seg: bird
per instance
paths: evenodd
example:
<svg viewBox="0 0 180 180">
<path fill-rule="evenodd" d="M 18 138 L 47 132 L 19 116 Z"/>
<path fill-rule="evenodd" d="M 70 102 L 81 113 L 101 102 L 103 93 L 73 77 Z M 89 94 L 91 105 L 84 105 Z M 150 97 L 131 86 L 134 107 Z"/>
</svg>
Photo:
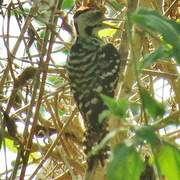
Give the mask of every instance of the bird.
<svg viewBox="0 0 180 180">
<path fill-rule="evenodd" d="M 99 9 L 91 8 L 85 8 L 82 10 L 77 11 L 74 15 L 74 26 L 77 34 L 76 39 L 70 50 L 69 56 L 66 64 L 70 87 L 75 101 L 80 112 L 84 120 L 86 130 L 85 139 L 85 153 L 88 154 L 92 149 L 95 145 L 99 144 L 108 132 L 107 127 L 107 121 L 99 122 L 99 117 L 102 112 L 108 108 L 103 101 L 101 97 L 102 94 L 108 96 L 113 97 L 114 95 L 118 80 L 118 76 L 120 67 L 120 60 L 121 62 L 120 54 L 116 48 L 110 43 L 106 43 L 98 36 L 98 32 L 103 29 L 112 27 L 105 22 L 106 19 L 103 12 Z M 99 163 L 104 164 L 102 163 L 107 156 L 108 147 L 105 147 L 96 154 L 87 158 L 87 171 L 92 171 L 93 167 Z"/>
</svg>

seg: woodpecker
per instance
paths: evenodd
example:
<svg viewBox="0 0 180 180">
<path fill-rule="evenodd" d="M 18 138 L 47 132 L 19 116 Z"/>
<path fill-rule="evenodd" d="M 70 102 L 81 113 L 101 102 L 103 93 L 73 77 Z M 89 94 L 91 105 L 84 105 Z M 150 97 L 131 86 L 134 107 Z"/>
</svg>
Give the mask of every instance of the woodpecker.
<svg viewBox="0 0 180 180">
<path fill-rule="evenodd" d="M 99 116 L 103 111 L 107 109 L 106 105 L 103 102 L 100 95 L 103 94 L 112 97 L 114 96 L 114 91 L 116 87 L 118 78 L 118 74 L 120 65 L 120 57 L 119 53 L 115 47 L 111 43 L 105 44 L 98 36 L 99 30 L 110 27 L 104 22 L 105 18 L 103 14 L 100 10 L 94 9 L 89 8 L 81 11 L 77 11 L 74 16 L 74 25 L 77 33 L 77 37 L 74 43 L 71 48 L 69 57 L 67 61 L 67 69 L 71 90 L 75 100 L 78 108 L 83 118 L 86 129 L 85 152 L 87 154 L 91 151 L 92 147 L 100 142 L 107 133 L 107 122 L 103 121 L 101 124 L 98 120 Z M 91 156 L 87 159 L 88 170 L 91 171 L 95 163 L 104 161 L 106 157 L 107 146 L 103 148 L 97 155 Z"/>
</svg>

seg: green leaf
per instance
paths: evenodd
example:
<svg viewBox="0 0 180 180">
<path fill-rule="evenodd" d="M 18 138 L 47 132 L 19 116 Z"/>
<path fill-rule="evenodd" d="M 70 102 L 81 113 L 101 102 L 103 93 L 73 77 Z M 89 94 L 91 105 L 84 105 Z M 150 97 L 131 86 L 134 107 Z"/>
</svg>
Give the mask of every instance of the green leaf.
<svg viewBox="0 0 180 180">
<path fill-rule="evenodd" d="M 149 66 L 156 61 L 161 58 L 169 57 L 172 53 L 172 52 L 171 50 L 166 48 L 163 46 L 160 47 L 153 52 L 147 55 L 146 54 L 143 60 L 140 64 L 139 68 L 140 70 Z"/>
<path fill-rule="evenodd" d="M 164 106 L 153 98 L 146 89 L 145 89 L 141 87 L 140 90 L 140 94 L 142 102 L 145 108 L 149 114 L 149 115 L 155 119 L 159 116 L 162 117 L 164 115 L 165 111 Z"/>
<path fill-rule="evenodd" d="M 14 145 L 14 141 L 7 138 L 5 138 L 5 142 L 6 146 L 9 150 L 13 152 L 17 152 L 17 149 Z"/>
<path fill-rule="evenodd" d="M 101 97 L 106 105 L 108 106 L 110 112 L 114 115 L 120 117 L 124 117 L 128 108 L 128 101 L 124 99 L 119 100 L 117 101 L 114 99 L 110 97 L 103 95 L 101 95 Z"/>
<path fill-rule="evenodd" d="M 143 127 L 139 127 L 135 130 L 136 136 L 135 136 L 138 141 L 140 141 L 140 145 L 142 141 L 144 143 L 146 142 L 152 145 L 153 146 L 157 145 L 160 142 L 157 136 L 154 131 L 154 129 L 150 126 L 141 126 Z"/>
<path fill-rule="evenodd" d="M 180 178 L 180 150 L 174 146 L 168 143 L 163 143 L 155 152 L 155 158 L 158 170 L 158 171 L 163 178 L 163 179 L 172 180 L 179 180 Z"/>
<path fill-rule="evenodd" d="M 63 3 L 63 7 L 61 8 L 65 9 L 69 9 L 73 6 L 74 2 L 73 0 L 64 0 Z"/>
<path fill-rule="evenodd" d="M 112 158 L 109 164 L 108 163 L 107 175 L 107 179 L 110 180 L 139 180 L 142 170 L 143 172 L 144 167 L 143 163 L 139 155 L 136 151 L 136 149 L 132 146 L 128 146 L 125 144 L 121 144 L 116 147 L 114 152 L 113 153 Z"/>
<path fill-rule="evenodd" d="M 175 22 L 175 20 L 167 19 L 166 19 L 167 22 L 170 23 L 177 32 L 179 35 L 180 33 L 180 22 L 178 18 Z"/>
<path fill-rule="evenodd" d="M 146 9 L 139 9 L 131 15 L 131 17 L 132 21 L 138 25 L 143 29 L 148 30 L 155 32 L 157 32 L 162 35 L 164 40 L 171 45 L 172 45 L 174 54 L 178 63 L 180 63 L 180 37 L 179 35 L 180 23 L 177 23 L 174 21 L 169 20 L 163 17 L 156 12 L 157 11 Z"/>
<path fill-rule="evenodd" d="M 49 81 L 47 82 L 55 86 L 61 85 L 63 83 L 63 79 L 59 76 L 51 75 L 50 77 L 49 75 L 47 80 Z"/>
</svg>

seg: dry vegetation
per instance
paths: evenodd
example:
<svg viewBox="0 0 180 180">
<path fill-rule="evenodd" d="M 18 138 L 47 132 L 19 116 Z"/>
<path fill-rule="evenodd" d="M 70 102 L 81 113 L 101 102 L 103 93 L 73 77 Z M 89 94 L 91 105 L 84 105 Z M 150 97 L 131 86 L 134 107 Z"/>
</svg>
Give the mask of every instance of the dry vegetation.
<svg viewBox="0 0 180 180">
<path fill-rule="evenodd" d="M 6 148 L 5 152 L 8 160 L 8 154 L 9 150 L 15 149 L 14 164 L 13 168 L 8 169 L 8 172 L 0 170 L 0 179 L 10 177 L 13 179 L 20 176 L 20 179 L 32 179 L 35 175 L 37 179 L 60 179 L 64 180 L 73 179 L 82 179 L 86 168 L 85 157 L 83 150 L 83 140 L 84 126 L 69 89 L 68 80 L 64 63 L 75 37 L 72 19 L 72 15 L 83 1 L 77 0 L 74 4 L 70 1 L 62 7 L 62 0 L 51 2 L 50 6 L 45 0 L 38 3 L 18 0 L 5 2 L 1 6 L 1 11 L 2 30 L 0 36 L 0 120 L 1 125 L 0 134 L 1 149 Z M 137 6 L 137 1 L 129 2 L 118 0 L 115 2 L 122 4 L 122 8 L 113 6 L 112 1 L 104 0 L 100 1 L 93 1 L 101 5 L 101 8 L 111 8 L 111 15 L 115 18 L 120 19 L 119 30 L 111 37 L 105 38 L 117 46 L 122 58 L 122 63 L 119 82 L 116 99 L 125 98 L 134 103 L 141 104 L 139 93 L 137 79 L 141 84 L 154 97 L 159 101 L 166 106 L 167 115 L 155 122 L 152 122 L 154 127 L 162 138 L 177 145 L 180 134 L 177 124 L 180 116 L 180 81 L 178 65 L 172 58 L 166 59 L 160 59 L 155 63 L 145 68 L 138 75 L 134 71 L 134 66 L 146 53 L 150 53 L 160 45 L 160 37 L 155 34 L 148 35 L 141 29 L 133 27 L 132 38 L 130 42 L 127 36 L 129 32 L 125 24 L 127 13 L 134 11 L 138 6 L 151 8 L 170 19 L 178 20 L 180 13 L 180 8 L 177 0 L 165 0 L 160 3 L 154 0 L 148 1 L 140 0 Z M 147 119 L 143 108 L 141 108 L 139 113 L 135 115 L 129 110 L 128 122 L 139 125 L 146 124 Z M 113 140 L 113 146 L 129 138 L 132 134 L 124 131 L 117 134 Z M 110 130 L 119 127 L 127 129 L 127 125 L 112 118 L 110 121 Z M 171 123 L 172 128 L 165 128 Z M 28 166 L 34 165 L 33 171 Z M 12 33 L 14 28 L 16 28 L 16 34 Z M 68 10 L 62 9 L 67 5 Z M 88 2 L 84 0 L 85 5 Z"/>
</svg>

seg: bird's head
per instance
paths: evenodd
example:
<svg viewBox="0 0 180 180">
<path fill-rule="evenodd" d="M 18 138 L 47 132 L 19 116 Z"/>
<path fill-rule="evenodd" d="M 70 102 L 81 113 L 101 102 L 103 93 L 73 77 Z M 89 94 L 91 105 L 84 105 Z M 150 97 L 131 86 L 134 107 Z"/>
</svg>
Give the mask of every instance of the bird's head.
<svg viewBox="0 0 180 180">
<path fill-rule="evenodd" d="M 74 16 L 74 23 L 78 36 L 86 37 L 91 36 L 97 36 L 99 30 L 101 30 L 105 28 L 113 28 L 113 27 L 105 23 L 104 24 L 104 20 L 106 20 L 103 13 L 100 10 L 87 8 L 76 12 Z"/>
</svg>

